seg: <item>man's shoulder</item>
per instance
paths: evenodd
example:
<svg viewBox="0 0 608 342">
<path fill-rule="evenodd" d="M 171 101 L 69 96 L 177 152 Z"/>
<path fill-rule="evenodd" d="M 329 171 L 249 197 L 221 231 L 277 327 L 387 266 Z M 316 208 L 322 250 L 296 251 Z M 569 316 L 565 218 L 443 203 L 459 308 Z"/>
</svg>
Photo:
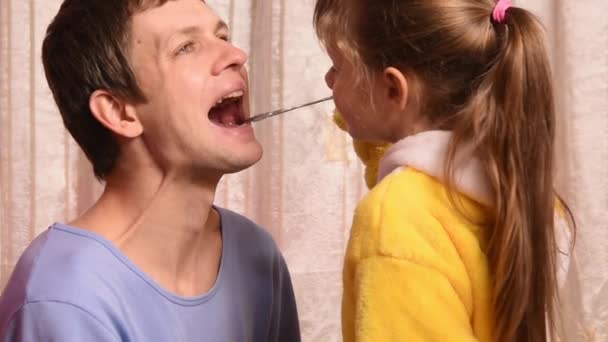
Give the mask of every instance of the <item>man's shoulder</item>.
<svg viewBox="0 0 608 342">
<path fill-rule="evenodd" d="M 0 306 L 1 310 L 15 311 L 27 303 L 38 302 L 64 302 L 79 305 L 79 300 L 85 299 L 88 301 L 93 300 L 93 292 L 102 290 L 99 284 L 104 284 L 103 269 L 109 267 L 108 262 L 112 262 L 110 258 L 105 257 L 103 253 L 108 253 L 101 244 L 87 237 L 75 235 L 65 231 L 55 225 L 48 230 L 39 235 L 28 247 L 21 256 L 0 299 Z"/>
<path fill-rule="evenodd" d="M 13 270 L 0 299 L 0 325 L 4 321 L 15 312 L 19 310 L 27 301 L 29 285 L 37 272 L 40 255 L 44 252 L 48 241 L 48 231 L 45 231 L 32 241 L 22 254 Z"/>
<path fill-rule="evenodd" d="M 216 207 L 220 214 L 222 221 L 222 229 L 228 229 L 233 233 L 232 237 L 241 242 L 255 243 L 260 248 L 268 250 L 279 250 L 274 239 L 267 229 L 262 227 L 250 219 L 242 215 L 228 209 Z"/>
</svg>

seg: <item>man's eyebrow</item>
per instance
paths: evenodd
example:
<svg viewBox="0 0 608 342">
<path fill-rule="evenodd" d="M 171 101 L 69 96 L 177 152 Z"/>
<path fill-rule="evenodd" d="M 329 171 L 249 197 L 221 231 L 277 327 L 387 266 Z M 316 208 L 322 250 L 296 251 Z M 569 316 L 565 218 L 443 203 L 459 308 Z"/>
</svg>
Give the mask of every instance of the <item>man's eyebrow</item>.
<svg viewBox="0 0 608 342">
<path fill-rule="evenodd" d="M 193 35 L 201 33 L 202 30 L 200 26 L 194 25 L 190 25 L 181 28 L 176 31 L 172 34 L 165 40 L 165 44 L 167 44 L 169 40 L 177 35 Z M 223 31 L 227 31 L 229 30 L 228 26 L 223 20 L 219 20 L 216 25 L 214 31 L 214 32 Z"/>
<path fill-rule="evenodd" d="M 179 34 L 183 35 L 187 35 L 199 33 L 202 31 L 200 27 L 199 26 L 191 25 L 193 26 L 188 26 L 181 28 L 174 32 L 171 36 L 172 37 Z"/>
<path fill-rule="evenodd" d="M 190 25 L 192 26 L 188 26 L 181 28 L 174 33 L 178 34 L 193 34 L 198 33 L 202 31 L 201 27 L 196 25 Z M 223 30 L 227 31 L 229 30 L 228 26 L 223 20 L 219 20 L 216 25 L 214 29 L 214 32 L 222 31 Z"/>
</svg>

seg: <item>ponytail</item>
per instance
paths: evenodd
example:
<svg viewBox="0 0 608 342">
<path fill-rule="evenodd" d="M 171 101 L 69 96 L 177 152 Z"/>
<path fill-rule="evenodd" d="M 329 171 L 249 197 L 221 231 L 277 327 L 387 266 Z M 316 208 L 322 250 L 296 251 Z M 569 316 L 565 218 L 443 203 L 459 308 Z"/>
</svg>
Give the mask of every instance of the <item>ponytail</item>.
<svg viewBox="0 0 608 342">
<path fill-rule="evenodd" d="M 546 53 L 541 26 L 533 15 L 523 9 L 510 8 L 503 24 L 493 23 L 497 36 L 497 53 L 491 66 L 480 82 L 469 103 L 461 113 L 469 118 L 461 129 L 474 132 L 476 139 L 475 144 L 495 190 L 495 214 L 493 226 L 489 232 L 488 259 L 494 275 L 493 286 L 494 311 L 496 319 L 495 336 L 497 341 L 545 341 L 553 323 L 553 308 L 556 296 L 556 245 L 554 227 L 554 166 L 555 110 L 549 61 Z"/>
</svg>

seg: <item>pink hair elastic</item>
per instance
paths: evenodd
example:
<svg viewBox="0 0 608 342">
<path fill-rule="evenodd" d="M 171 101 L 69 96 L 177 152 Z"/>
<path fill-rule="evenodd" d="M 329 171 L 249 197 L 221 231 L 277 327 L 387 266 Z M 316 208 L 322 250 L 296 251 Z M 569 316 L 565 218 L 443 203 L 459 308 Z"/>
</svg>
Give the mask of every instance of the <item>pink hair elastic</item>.
<svg viewBox="0 0 608 342">
<path fill-rule="evenodd" d="M 495 22 L 502 24 L 504 21 L 506 17 L 506 12 L 512 5 L 512 1 L 510 0 L 498 0 L 498 1 L 492 15 Z"/>
</svg>

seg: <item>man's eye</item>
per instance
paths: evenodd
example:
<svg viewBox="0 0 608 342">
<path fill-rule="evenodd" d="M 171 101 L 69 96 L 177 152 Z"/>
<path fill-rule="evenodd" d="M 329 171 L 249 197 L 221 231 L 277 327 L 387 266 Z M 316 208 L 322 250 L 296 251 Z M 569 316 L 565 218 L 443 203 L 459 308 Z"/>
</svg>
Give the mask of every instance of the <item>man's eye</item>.
<svg viewBox="0 0 608 342">
<path fill-rule="evenodd" d="M 189 42 L 181 46 L 177 52 L 178 55 L 185 54 L 192 52 L 194 49 L 194 44 L 193 42 Z"/>
<path fill-rule="evenodd" d="M 218 38 L 227 42 L 230 41 L 229 37 L 225 35 L 221 35 L 219 36 L 218 37 Z"/>
</svg>

